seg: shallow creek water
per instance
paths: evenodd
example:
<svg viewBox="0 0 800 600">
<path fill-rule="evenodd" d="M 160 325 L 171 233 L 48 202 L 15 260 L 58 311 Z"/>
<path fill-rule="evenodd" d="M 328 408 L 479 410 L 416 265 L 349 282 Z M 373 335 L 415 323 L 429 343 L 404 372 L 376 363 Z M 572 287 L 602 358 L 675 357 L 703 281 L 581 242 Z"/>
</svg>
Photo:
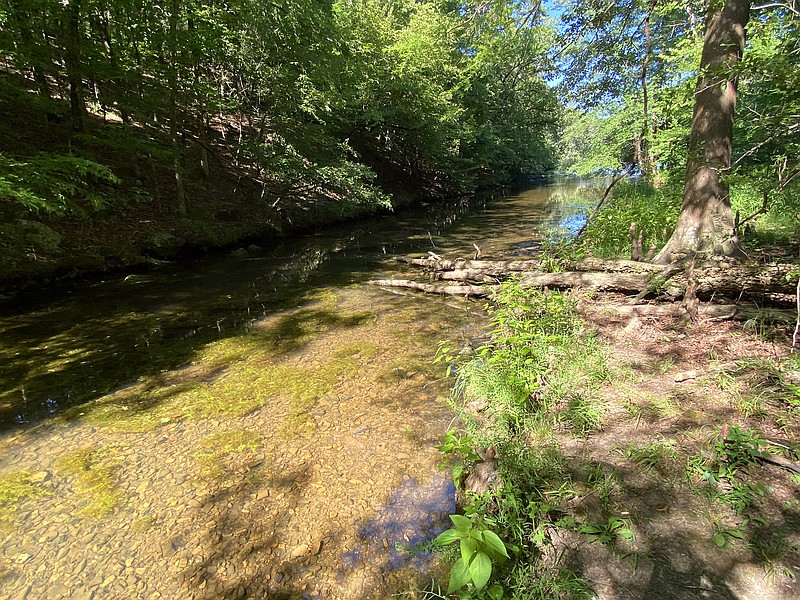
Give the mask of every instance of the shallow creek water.
<svg viewBox="0 0 800 600">
<path fill-rule="evenodd" d="M 595 189 L 564 183 L 481 204 L 433 205 L 233 254 L 74 287 L 54 288 L 1 311 L 0 325 L 0 598 L 382 598 L 434 577 L 437 561 L 415 547 L 445 529 L 454 506 L 452 483 L 438 468 L 437 444 L 453 418 L 447 403 L 449 381 L 432 361 L 439 340 L 467 341 L 480 335 L 485 321 L 481 303 L 391 292 L 363 284 L 368 279 L 414 275 L 392 256 L 431 250 L 448 257 L 471 255 L 476 242 L 487 257 L 534 255 L 542 238 L 576 230 L 580 212 L 597 197 Z"/>
</svg>

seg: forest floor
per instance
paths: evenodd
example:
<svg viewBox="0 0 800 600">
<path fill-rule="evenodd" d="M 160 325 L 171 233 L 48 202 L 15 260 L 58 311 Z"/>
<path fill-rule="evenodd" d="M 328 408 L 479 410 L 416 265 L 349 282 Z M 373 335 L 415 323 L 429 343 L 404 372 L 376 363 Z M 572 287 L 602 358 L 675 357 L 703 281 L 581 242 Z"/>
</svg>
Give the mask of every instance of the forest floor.
<svg viewBox="0 0 800 600">
<path fill-rule="evenodd" d="M 753 439 L 775 454 L 785 452 L 796 461 L 800 432 L 797 412 L 800 401 L 800 361 L 791 358 L 791 328 L 754 322 L 702 321 L 687 326 L 670 319 L 617 317 L 612 307 L 626 300 L 612 295 L 594 297 L 581 309 L 590 326 L 607 346 L 611 378 L 601 389 L 602 427 L 584 438 L 558 431 L 557 442 L 572 474 L 574 488 L 583 492 L 574 511 L 580 522 L 594 525 L 595 532 L 556 529 L 551 532 L 556 553 L 561 556 L 562 564 L 590 582 L 598 599 L 666 599 L 789 600 L 800 595 L 800 476 L 748 454 Z M 737 449 L 743 457 L 737 467 L 733 459 Z"/>
</svg>

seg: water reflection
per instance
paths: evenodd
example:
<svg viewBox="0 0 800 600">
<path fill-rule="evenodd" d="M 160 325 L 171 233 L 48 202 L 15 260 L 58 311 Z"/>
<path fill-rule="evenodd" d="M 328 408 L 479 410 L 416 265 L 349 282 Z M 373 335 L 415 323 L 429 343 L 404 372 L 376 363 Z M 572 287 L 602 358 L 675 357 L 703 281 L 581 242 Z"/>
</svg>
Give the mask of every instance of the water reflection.
<svg viewBox="0 0 800 600">
<path fill-rule="evenodd" d="M 476 243 L 487 257 L 536 254 L 542 240 L 554 235 L 568 235 L 579 229 L 580 215 L 597 195 L 596 188 L 580 183 L 559 183 L 495 201 L 462 201 L 427 205 L 391 216 L 354 223 L 293 239 L 194 262 L 170 265 L 143 275 L 115 276 L 99 282 L 51 289 L 49 293 L 25 298 L 3 308 L 0 324 L 4 333 L 0 354 L 4 367 L 0 375 L 0 429 L 34 423 L 71 406 L 82 404 L 122 384 L 185 365 L 203 345 L 224 337 L 246 333 L 260 319 L 276 311 L 301 306 L 320 291 L 396 274 L 401 267 L 391 260 L 392 255 L 426 251 L 470 257 Z"/>
</svg>

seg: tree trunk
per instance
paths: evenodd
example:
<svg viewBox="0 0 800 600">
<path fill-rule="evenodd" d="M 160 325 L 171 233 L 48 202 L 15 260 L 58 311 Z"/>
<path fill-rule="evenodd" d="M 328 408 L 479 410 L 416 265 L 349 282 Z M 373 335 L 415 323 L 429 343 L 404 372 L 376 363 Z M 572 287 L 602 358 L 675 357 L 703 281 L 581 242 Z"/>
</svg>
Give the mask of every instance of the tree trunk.
<svg viewBox="0 0 800 600">
<path fill-rule="evenodd" d="M 734 115 L 737 91 L 736 67 L 741 58 L 745 41 L 745 27 L 749 19 L 749 0 L 714 0 L 709 7 L 689 143 L 682 211 L 675 231 L 655 261 L 664 264 L 671 262 L 676 254 L 687 251 L 730 256 L 741 255 L 735 230 L 728 187 L 724 179 L 730 169 Z"/>
<path fill-rule="evenodd" d="M 181 6 L 181 0 L 172 0 L 169 21 L 169 43 L 170 63 L 168 70 L 170 103 L 169 128 L 170 137 L 173 154 L 173 168 L 176 185 L 177 201 L 177 207 L 179 214 L 184 215 L 188 212 L 187 200 L 182 170 L 183 147 L 179 138 L 178 117 L 178 96 L 179 92 L 178 85 L 178 22 Z"/>
<path fill-rule="evenodd" d="M 84 131 L 86 109 L 84 97 L 81 64 L 81 0 L 70 0 L 65 8 L 66 12 L 64 28 L 65 42 L 65 63 L 68 79 L 72 126 L 75 131 Z"/>
</svg>

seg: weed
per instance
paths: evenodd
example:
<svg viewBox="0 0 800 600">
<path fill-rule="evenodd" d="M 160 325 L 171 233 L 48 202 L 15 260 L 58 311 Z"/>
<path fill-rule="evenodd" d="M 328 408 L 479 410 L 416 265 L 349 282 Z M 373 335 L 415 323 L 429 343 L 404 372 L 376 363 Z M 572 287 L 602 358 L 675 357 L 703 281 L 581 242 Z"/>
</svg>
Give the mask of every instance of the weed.
<svg viewBox="0 0 800 600">
<path fill-rule="evenodd" d="M 621 453 L 627 458 L 648 470 L 654 469 L 663 470 L 665 461 L 676 459 L 678 455 L 676 449 L 676 442 L 673 438 L 663 442 L 654 442 L 642 448 L 638 448 L 631 445 L 624 449 Z"/>
<path fill-rule="evenodd" d="M 757 561 L 761 563 L 765 568 L 767 576 L 774 579 L 779 573 L 791 579 L 795 579 L 795 572 L 792 567 L 782 564 L 789 555 L 797 555 L 800 551 L 800 543 L 791 543 L 784 534 L 770 536 L 769 539 L 761 541 L 753 541 L 747 544 Z"/>
<path fill-rule="evenodd" d="M 475 449 L 477 445 L 474 438 L 467 434 L 461 434 L 455 429 L 450 429 L 444 436 L 443 444 L 437 448 L 443 456 L 440 466 L 443 469 L 451 469 L 454 482 L 456 486 L 460 485 L 464 476 L 465 476 L 467 467 L 477 462 L 480 458 Z"/>
<path fill-rule="evenodd" d="M 745 537 L 745 527 L 747 520 L 738 525 L 731 528 L 718 522 L 714 524 L 714 531 L 712 538 L 716 546 L 720 548 L 729 547 L 733 540 L 743 540 Z"/>
<path fill-rule="evenodd" d="M 580 527 L 577 531 L 588 535 L 592 541 L 596 541 L 601 543 L 610 547 L 615 547 L 618 539 L 622 539 L 630 541 L 634 540 L 634 534 L 627 520 L 619 517 L 609 517 L 606 523 L 598 524 L 586 524 Z"/>
<path fill-rule="evenodd" d="M 497 534 L 490 530 L 477 519 L 471 519 L 462 515 L 450 515 L 454 527 L 443 532 L 434 541 L 435 545 L 446 546 L 459 541 L 460 556 L 451 569 L 451 574 L 447 594 L 451 594 L 471 584 L 477 592 L 482 590 L 487 584 L 492 574 L 493 564 L 501 564 L 509 558 L 506 546 Z M 494 600 L 499 600 L 503 595 L 502 586 L 495 585 L 488 588 L 488 596 Z"/>
</svg>

